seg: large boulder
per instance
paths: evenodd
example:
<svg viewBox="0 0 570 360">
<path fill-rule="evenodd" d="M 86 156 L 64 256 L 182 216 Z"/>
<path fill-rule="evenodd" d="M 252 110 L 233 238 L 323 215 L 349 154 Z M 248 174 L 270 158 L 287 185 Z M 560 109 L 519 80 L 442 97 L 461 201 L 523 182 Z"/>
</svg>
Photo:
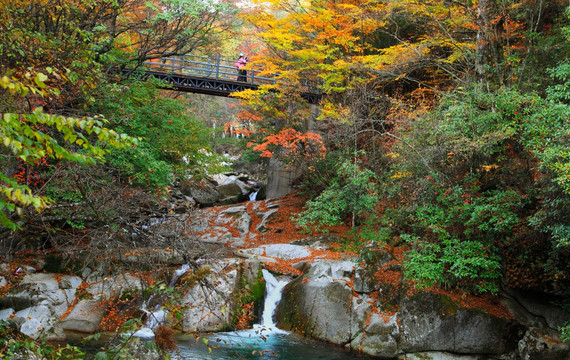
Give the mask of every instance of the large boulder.
<svg viewBox="0 0 570 360">
<path fill-rule="evenodd" d="M 178 283 L 185 293 L 183 300 L 182 330 L 186 332 L 205 332 L 227 330 L 238 321 L 238 315 L 242 310 L 241 305 L 253 303 L 256 310 L 263 299 L 265 283 L 262 279 L 260 261 L 251 260 L 223 259 L 201 267 L 201 268 L 187 273 L 181 277 Z"/>
<path fill-rule="evenodd" d="M 133 276 L 127 273 L 125 273 L 112 277 L 108 277 L 90 286 L 85 290 L 95 299 L 99 300 L 104 299 L 109 300 L 129 293 L 140 294 L 147 285 L 147 283 L 141 278 Z"/>
<path fill-rule="evenodd" d="M 48 273 L 33 273 L 25 276 L 20 283 L 20 286 L 27 289 L 31 294 L 31 302 L 34 304 L 42 304 L 50 306 L 54 311 L 54 315 L 59 317 L 65 313 L 75 298 L 75 294 L 78 287 L 82 284 L 83 280 L 79 277 Z"/>
<path fill-rule="evenodd" d="M 570 359 L 570 344 L 562 341 L 559 333 L 551 329 L 545 329 L 531 328 L 526 333 L 524 337 L 519 341 L 518 346 L 519 355 L 522 360 L 547 360 Z"/>
<path fill-rule="evenodd" d="M 202 206 L 211 206 L 215 204 L 222 196 L 215 186 L 212 182 L 205 180 L 201 182 L 198 182 L 192 179 L 186 179 L 181 184 L 181 191 L 184 195 L 192 197 L 196 202 Z"/>
<path fill-rule="evenodd" d="M 374 275 L 377 271 L 388 264 L 393 258 L 391 254 L 385 248 L 374 245 L 375 246 L 369 246 L 362 250 L 358 261 L 364 265 L 355 268 L 354 289 L 355 291 L 361 293 L 370 293 L 379 290 L 381 286 L 381 283 L 377 281 Z"/>
<path fill-rule="evenodd" d="M 242 181 L 237 177 L 237 176 L 233 175 L 228 177 L 221 183 L 216 187 L 222 196 L 222 197 L 235 196 L 245 197 L 250 191 L 251 193 L 252 188 Z"/>
<path fill-rule="evenodd" d="M 353 263 L 346 261 L 342 262 L 332 261 L 318 261 L 309 271 L 306 275 L 299 278 L 286 286 L 283 291 L 282 300 L 277 310 L 278 323 L 282 328 L 295 331 L 308 336 L 342 345 L 349 343 L 354 336 L 351 325 L 353 317 L 352 313 L 353 297 L 353 292 L 348 283 L 354 267 Z"/>
<path fill-rule="evenodd" d="M 401 338 L 400 347 L 403 352 L 409 353 L 427 351 L 439 351 L 466 354 L 504 354 L 515 350 L 518 342 L 524 333 L 523 328 L 518 322 L 497 317 L 478 309 L 461 307 L 448 297 L 430 292 L 423 292 L 410 297 L 404 297 L 400 305 L 399 321 L 401 328 Z"/>
<path fill-rule="evenodd" d="M 257 248 L 243 249 L 237 251 L 236 254 L 244 257 L 255 258 L 263 257 L 268 257 L 287 260 L 305 258 L 311 256 L 311 251 L 307 247 L 303 246 L 287 244 L 271 244 L 269 245 L 263 245 Z"/>
<path fill-rule="evenodd" d="M 356 350 L 362 351 L 368 354 L 385 358 L 393 358 L 398 354 L 399 326 L 398 324 L 397 315 L 388 316 L 384 316 L 374 313 L 369 313 L 368 325 L 365 324 L 365 330 L 359 333 L 355 339 L 351 341 L 351 347 Z"/>
<path fill-rule="evenodd" d="M 59 340 L 64 339 L 63 330 L 59 323 L 59 319 L 50 306 L 44 305 L 39 305 L 21 310 L 14 314 L 12 321 L 19 326 L 20 332 L 34 339 L 44 338 L 47 340 Z"/>
<path fill-rule="evenodd" d="M 96 300 L 80 300 L 68 315 L 62 321 L 63 329 L 67 331 L 72 331 L 84 333 L 93 333 L 99 330 L 101 322 L 106 312 L 106 306 L 104 301 Z"/>
<path fill-rule="evenodd" d="M 228 327 L 230 323 L 230 317 L 232 306 L 232 297 L 238 285 L 239 261 L 232 259 L 226 259 L 210 265 L 203 266 L 200 270 L 190 273 L 185 274 L 179 281 L 182 285 L 187 287 L 186 293 L 183 299 L 183 303 L 185 307 L 182 317 L 182 330 L 186 332 L 201 332 L 218 331 Z"/>
</svg>

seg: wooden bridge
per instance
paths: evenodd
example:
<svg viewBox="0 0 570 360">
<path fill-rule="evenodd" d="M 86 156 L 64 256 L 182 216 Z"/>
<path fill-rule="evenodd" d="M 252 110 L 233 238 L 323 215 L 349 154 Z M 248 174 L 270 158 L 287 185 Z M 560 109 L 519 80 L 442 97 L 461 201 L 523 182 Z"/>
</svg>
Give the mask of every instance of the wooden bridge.
<svg viewBox="0 0 570 360">
<path fill-rule="evenodd" d="M 123 74 L 140 78 L 152 76 L 170 85 L 169 88 L 180 91 L 198 93 L 228 97 L 231 93 L 251 89 L 256 90 L 260 85 L 273 84 L 282 81 L 277 79 L 277 75 L 268 76 L 261 76 L 261 69 L 250 66 L 245 77 L 245 81 L 238 81 L 238 73 L 233 60 L 223 59 L 219 57 L 213 58 L 191 55 L 177 57 L 163 58 L 145 62 L 145 70 L 139 70 L 123 69 Z M 302 85 L 302 96 L 307 102 L 315 104 L 320 101 L 321 95 L 316 82 L 305 81 Z"/>
</svg>

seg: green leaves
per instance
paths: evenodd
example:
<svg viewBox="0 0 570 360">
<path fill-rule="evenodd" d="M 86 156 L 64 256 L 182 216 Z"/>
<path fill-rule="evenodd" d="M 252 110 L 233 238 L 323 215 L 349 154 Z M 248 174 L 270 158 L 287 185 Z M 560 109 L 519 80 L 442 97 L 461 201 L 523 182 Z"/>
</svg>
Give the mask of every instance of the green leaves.
<svg viewBox="0 0 570 360">
<path fill-rule="evenodd" d="M 306 204 L 307 210 L 301 213 L 294 219 L 298 225 L 307 231 L 311 230 L 321 230 L 322 225 L 336 225 L 343 221 L 347 216 L 351 215 L 353 219 L 353 227 L 355 219 L 374 212 L 374 208 L 378 202 L 378 197 L 376 191 L 376 185 L 373 180 L 377 177 L 372 171 L 347 160 L 336 169 L 336 177 L 333 178 L 329 186 L 316 198 Z"/>
<path fill-rule="evenodd" d="M 494 252 L 479 241 L 461 241 L 454 237 L 448 238 L 439 243 L 432 243 L 404 233 L 401 238 L 413 247 L 407 254 L 405 265 L 405 275 L 417 281 L 420 288 L 434 285 L 449 286 L 456 286 L 460 285 L 475 292 L 495 292 L 499 290 L 496 281 L 501 275 L 500 268 L 500 258 Z"/>
<path fill-rule="evenodd" d="M 102 126 L 104 120 L 100 118 L 78 118 L 47 114 L 39 106 L 30 113 L 1 113 L 0 132 L 3 136 L 1 146 L 6 154 L 10 154 L 28 164 L 32 165 L 46 156 L 58 160 L 66 160 L 86 164 L 91 164 L 102 159 L 108 151 L 105 147 L 109 146 L 118 148 L 122 148 L 139 143 L 137 139 L 121 134 Z M 39 211 L 48 207 L 51 201 L 47 198 L 34 195 L 28 186 L 19 184 L 15 180 L 0 173 L 0 178 L 5 183 L 0 186 L 0 207 L 8 213 L 22 214 L 22 208 L 29 207 Z M 4 76 L 0 78 L 0 87 L 7 89 L 15 95 L 26 96 L 29 92 L 43 96 L 54 93 L 44 84 L 49 77 L 41 73 L 32 74 L 27 72 L 22 81 Z M 3 211 L 0 215 L 0 222 L 14 231 L 16 226 Z M 51 135 L 47 133 L 46 129 L 50 129 L 57 133 Z M 29 79 L 33 79 L 33 84 L 27 83 Z M 47 73 L 54 73 L 51 68 Z M 93 138 L 92 134 L 98 135 Z"/>
<path fill-rule="evenodd" d="M 97 113 L 105 114 L 117 131 L 127 133 L 142 138 L 137 146 L 118 149 L 113 149 L 108 159 L 109 163 L 122 169 L 124 173 L 133 183 L 147 185 L 154 187 L 162 187 L 170 184 L 176 171 L 185 167 L 200 171 L 205 167 L 205 155 L 208 151 L 208 136 L 209 130 L 200 122 L 190 117 L 183 99 L 172 99 L 160 96 L 156 88 L 157 83 L 152 82 L 148 83 L 138 81 L 111 88 L 91 110 Z M 97 127 L 92 130 L 100 137 L 103 133 Z M 122 139 L 126 139 L 128 135 L 118 135 Z"/>
</svg>

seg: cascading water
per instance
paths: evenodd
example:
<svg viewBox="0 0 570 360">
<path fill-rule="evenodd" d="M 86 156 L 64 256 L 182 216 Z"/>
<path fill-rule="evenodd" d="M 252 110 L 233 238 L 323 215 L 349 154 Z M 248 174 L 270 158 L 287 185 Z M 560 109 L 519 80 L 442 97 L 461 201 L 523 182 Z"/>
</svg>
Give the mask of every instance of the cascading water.
<svg viewBox="0 0 570 360">
<path fill-rule="evenodd" d="M 174 275 L 169 285 L 170 287 L 174 287 L 179 278 L 187 272 L 190 268 L 191 267 L 187 264 L 183 264 L 181 268 L 177 270 L 175 270 Z"/>
<path fill-rule="evenodd" d="M 146 308 L 152 299 L 152 294 L 140 309 L 147 314 L 147 318 L 144 326 L 133 334 L 133 336 L 143 339 L 153 339 L 155 335 L 153 330 L 161 324 L 163 324 L 166 318 L 166 313 L 164 310 L 160 309 L 160 305 L 157 305 L 153 311 L 150 311 Z M 179 278 L 191 268 L 188 264 L 184 264 L 181 268 L 175 271 L 173 277 L 170 282 L 169 286 L 174 287 Z"/>
<path fill-rule="evenodd" d="M 287 279 L 278 280 L 267 270 L 263 269 L 262 273 L 266 283 L 266 295 L 264 303 L 264 310 L 263 312 L 260 326 L 267 330 L 271 331 L 284 332 L 284 331 L 277 328 L 273 320 L 274 313 L 281 299 L 282 293 L 282 289 L 288 284 L 289 280 Z"/>
<path fill-rule="evenodd" d="M 266 293 L 263 312 L 260 324 L 254 325 L 253 329 L 231 332 L 222 332 L 203 336 L 204 341 L 196 341 L 193 336 L 182 335 L 177 338 L 178 350 L 172 359 L 179 360 L 232 360 L 237 359 L 248 360 L 271 359 L 277 358 L 283 360 L 344 360 L 355 359 L 354 354 L 340 347 L 335 347 L 331 345 L 310 340 L 296 334 L 281 330 L 276 327 L 273 316 L 282 296 L 282 291 L 289 279 L 278 279 L 266 270 L 262 270 L 266 285 Z M 372 358 L 357 356 L 362 360 Z M 212 348 L 204 344 L 215 344 Z"/>
<path fill-rule="evenodd" d="M 255 201 L 257 200 L 257 196 L 259 191 L 258 189 L 257 191 L 253 192 L 252 191 L 249 195 L 249 200 L 251 201 Z"/>
</svg>

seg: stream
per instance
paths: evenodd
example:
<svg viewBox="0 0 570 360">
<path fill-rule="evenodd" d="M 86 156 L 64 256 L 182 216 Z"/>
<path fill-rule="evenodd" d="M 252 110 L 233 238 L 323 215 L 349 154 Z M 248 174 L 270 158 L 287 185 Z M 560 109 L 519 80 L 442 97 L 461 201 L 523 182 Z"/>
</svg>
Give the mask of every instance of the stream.
<svg viewBox="0 0 570 360">
<path fill-rule="evenodd" d="M 231 332 L 221 332 L 203 336 L 198 339 L 190 335 L 177 335 L 178 353 L 172 357 L 177 360 L 252 359 L 281 359 L 286 360 L 290 359 L 317 360 L 373 359 L 372 357 L 361 355 L 347 350 L 341 347 L 326 343 L 314 341 L 293 333 L 278 329 L 274 322 L 273 315 L 281 297 L 282 288 L 290 281 L 286 279 L 279 280 L 266 270 L 263 270 L 263 275 L 266 282 L 266 294 L 263 313 L 261 319 L 261 324 L 256 324 L 253 329 Z"/>
</svg>

